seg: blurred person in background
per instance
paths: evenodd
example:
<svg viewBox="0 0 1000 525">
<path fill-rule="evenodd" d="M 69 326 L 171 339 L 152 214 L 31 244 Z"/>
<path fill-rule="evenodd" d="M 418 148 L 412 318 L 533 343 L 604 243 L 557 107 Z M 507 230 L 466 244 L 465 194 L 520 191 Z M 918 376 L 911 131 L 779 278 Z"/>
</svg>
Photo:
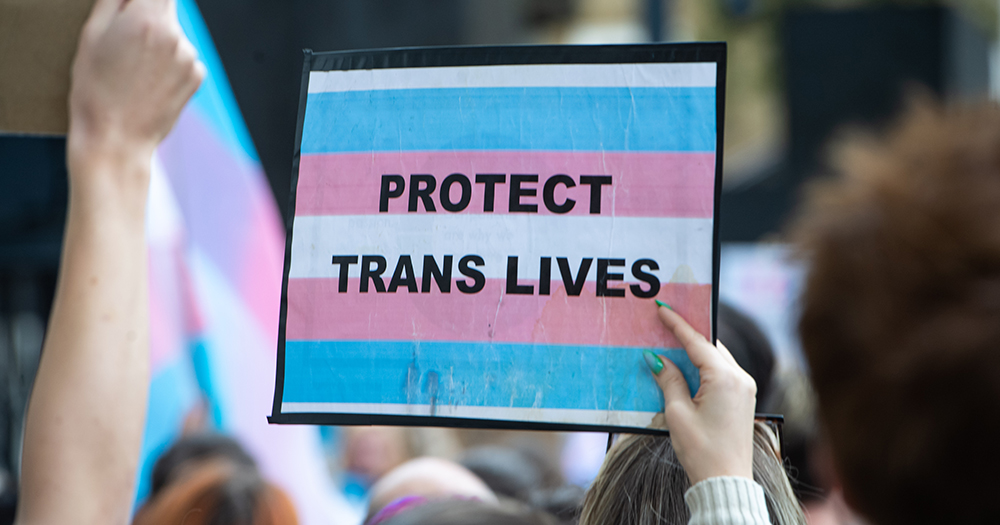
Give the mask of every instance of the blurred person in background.
<svg viewBox="0 0 1000 525">
<path fill-rule="evenodd" d="M 460 454 L 462 447 L 455 435 L 455 429 L 443 428 L 387 426 L 345 426 L 327 428 L 328 466 L 331 472 L 339 481 L 338 486 L 359 515 L 359 519 L 366 514 L 374 484 L 392 470 L 409 461 L 420 457 L 455 458 Z"/>
<path fill-rule="evenodd" d="M 488 445 L 468 449 L 463 455 L 459 463 L 480 478 L 499 497 L 527 502 L 533 492 L 543 487 L 543 475 L 540 465 L 523 450 L 506 446 Z"/>
<path fill-rule="evenodd" d="M 690 514 L 684 500 L 684 495 L 692 485 L 678 460 L 669 437 L 650 435 L 626 435 L 613 445 L 599 475 L 587 492 L 580 518 L 579 525 L 594 525 L 612 523 L 643 525 L 681 525 L 689 522 Z M 805 523 L 803 512 L 786 476 L 777 446 L 777 438 L 769 428 L 762 423 L 755 423 L 753 437 L 753 479 L 762 486 L 770 522 L 776 525 L 800 525 Z"/>
<path fill-rule="evenodd" d="M 841 146 L 834 157 L 838 178 L 816 188 L 795 231 L 809 268 L 799 329 L 817 395 L 819 419 L 828 439 L 834 470 L 848 505 L 879 525 L 935 523 L 997 523 L 994 497 L 1000 490 L 1000 456 L 998 452 L 1000 409 L 1000 109 L 994 104 L 947 108 L 921 101 L 882 137 L 859 137 Z"/>
<path fill-rule="evenodd" d="M 432 502 L 389 519 L 373 523 L 373 525 L 531 525 L 558 525 L 550 515 L 522 507 L 502 506 L 476 501 L 468 501 L 452 500 Z"/>
<path fill-rule="evenodd" d="M 343 427 L 343 457 L 344 469 L 366 488 L 391 470 L 414 456 L 413 448 L 403 427 L 372 426 Z"/>
<path fill-rule="evenodd" d="M 175 123 L 183 107 L 197 89 L 206 71 L 179 27 L 173 0 L 97 0 L 83 29 L 73 66 L 69 102 L 67 153 L 70 192 L 65 235 L 56 293 L 40 362 L 26 417 L 17 523 L 125 524 L 129 523 L 146 414 L 149 379 L 149 300 L 144 219 L 153 151 Z"/>
<path fill-rule="evenodd" d="M 417 455 L 414 450 L 414 444 L 408 433 L 409 429 L 402 427 L 376 426 L 360 426 L 356 427 L 340 427 L 335 429 L 338 439 L 329 443 L 331 456 L 335 458 L 329 467 L 335 472 L 339 473 L 340 481 L 344 495 L 363 513 L 368 504 L 369 492 L 374 483 L 391 470 Z"/>
<path fill-rule="evenodd" d="M 817 433 L 816 437 L 810 442 L 808 465 L 819 485 L 812 487 L 816 491 L 812 496 L 803 499 L 804 508 L 808 525 L 860 525 L 864 522 L 849 507 L 844 500 L 842 487 L 834 470 L 833 462 L 827 438 L 821 433 Z"/>
<path fill-rule="evenodd" d="M 394 469 L 377 481 L 371 490 L 368 515 L 364 522 L 371 525 L 384 522 L 395 515 L 407 513 L 418 507 L 437 500 L 471 500 L 495 505 L 499 503 L 498 499 L 491 489 L 478 477 L 466 468 L 455 462 L 439 458 L 422 457 L 407 462 Z"/>
<path fill-rule="evenodd" d="M 832 466 L 828 445 L 817 425 L 815 411 L 815 396 L 805 371 L 789 367 L 776 376 L 772 411 L 784 415 L 784 424 L 782 428 L 784 455 L 787 470 L 790 474 L 793 489 L 803 506 L 807 522 L 811 525 L 845 525 L 857 523 L 843 502 L 838 482 Z"/>
<path fill-rule="evenodd" d="M 241 445 L 232 438 L 224 435 L 209 433 L 201 433 L 182 437 L 176 442 L 156 460 L 151 476 L 151 489 L 149 500 L 155 499 L 164 488 L 173 484 L 187 473 L 201 465 L 212 462 L 230 464 L 236 467 L 257 471 L 257 464 Z"/>
<path fill-rule="evenodd" d="M 134 525 L 204 524 L 249 525 L 296 525 L 298 521 L 293 504 L 286 493 L 263 479 L 253 459 L 234 439 L 213 433 L 183 437 L 158 458 L 152 473 L 151 494 L 134 519 Z"/>
<path fill-rule="evenodd" d="M 542 489 L 533 493 L 527 504 L 533 508 L 543 511 L 554 518 L 561 525 L 573 525 L 578 523 L 580 511 L 584 500 L 585 492 L 581 487 L 567 483 L 561 486 L 549 489 Z"/>
<path fill-rule="evenodd" d="M 769 405 L 773 400 L 773 388 L 776 360 L 772 345 L 757 323 L 742 311 L 723 301 L 719 301 L 718 308 L 717 339 L 725 342 L 727 348 L 741 368 L 753 378 L 757 386 L 757 402 L 755 410 L 759 413 L 770 412 Z"/>
<path fill-rule="evenodd" d="M 482 479 L 501 500 L 508 499 L 533 507 L 551 514 L 561 523 L 574 523 L 583 500 L 584 490 L 578 486 L 566 483 L 547 470 L 547 462 L 532 450 L 521 447 L 494 445 L 485 445 L 468 449 L 459 460 L 461 464 Z"/>
<path fill-rule="evenodd" d="M 297 525 L 298 521 L 293 504 L 285 493 L 273 485 L 264 481 L 257 469 L 233 463 L 225 459 L 214 458 L 189 465 L 171 482 L 151 497 L 139 511 L 133 521 L 134 525 L 174 525 L 182 523 L 186 525 Z"/>
</svg>

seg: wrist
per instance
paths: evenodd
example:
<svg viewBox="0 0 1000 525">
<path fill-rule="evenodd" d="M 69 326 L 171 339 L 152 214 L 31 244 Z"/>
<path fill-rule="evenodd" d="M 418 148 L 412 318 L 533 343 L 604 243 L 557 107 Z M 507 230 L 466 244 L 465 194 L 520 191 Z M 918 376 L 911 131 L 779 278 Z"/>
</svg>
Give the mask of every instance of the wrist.
<svg viewBox="0 0 1000 525">
<path fill-rule="evenodd" d="M 132 216 L 141 225 L 144 219 L 153 151 L 153 147 L 143 147 L 123 142 L 118 143 L 75 140 L 71 131 L 67 146 L 67 166 L 69 171 L 71 208 L 79 210 L 92 210 L 103 214 L 112 213 Z"/>
<path fill-rule="evenodd" d="M 67 139 L 67 162 L 73 176 L 72 167 L 85 168 L 92 166 L 124 167 L 147 164 L 157 146 L 156 142 L 138 140 L 122 131 L 116 131 L 115 126 L 98 126 L 81 124 L 79 119 L 72 119 Z"/>
<path fill-rule="evenodd" d="M 716 469 L 708 471 L 693 473 L 689 474 L 689 481 L 692 486 L 707 480 L 715 478 L 743 478 L 753 480 L 752 467 L 744 471 L 744 469 Z"/>
<path fill-rule="evenodd" d="M 751 448 L 751 455 L 741 456 L 718 457 L 707 451 L 699 455 L 700 461 L 686 469 L 691 485 L 695 485 L 708 479 L 720 477 L 736 477 L 753 479 L 752 454 Z"/>
</svg>

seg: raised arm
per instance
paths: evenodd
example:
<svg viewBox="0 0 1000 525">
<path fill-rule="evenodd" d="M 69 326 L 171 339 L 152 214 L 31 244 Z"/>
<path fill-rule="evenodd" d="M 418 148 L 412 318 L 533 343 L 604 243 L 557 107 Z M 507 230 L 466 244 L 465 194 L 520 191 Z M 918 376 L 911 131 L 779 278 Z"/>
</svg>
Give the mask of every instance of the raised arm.
<svg viewBox="0 0 1000 525">
<path fill-rule="evenodd" d="M 97 524 L 128 523 L 144 426 L 149 378 L 147 264 L 144 231 L 145 208 L 152 154 L 205 74 L 179 27 L 172 0 L 98 0 L 82 34 L 73 70 L 67 153 L 70 191 L 68 217 L 56 296 L 26 419 L 18 520 L 19 524 L 64 523 Z"/>
</svg>

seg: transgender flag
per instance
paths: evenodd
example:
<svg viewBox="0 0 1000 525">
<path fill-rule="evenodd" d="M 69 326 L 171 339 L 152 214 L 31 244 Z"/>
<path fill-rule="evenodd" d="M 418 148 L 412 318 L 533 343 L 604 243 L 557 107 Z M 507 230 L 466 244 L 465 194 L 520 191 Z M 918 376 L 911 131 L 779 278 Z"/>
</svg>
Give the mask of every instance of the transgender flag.
<svg viewBox="0 0 1000 525">
<path fill-rule="evenodd" d="M 280 219 L 258 159 L 210 37 L 193 0 L 178 1 L 179 21 L 205 64 L 209 74 L 154 158 L 147 222 L 150 262 L 151 354 L 152 373 L 149 406 L 137 498 L 141 501 L 149 491 L 149 478 L 154 461 L 185 429 L 200 420 L 212 430 L 227 433 L 241 442 L 256 459 L 266 477 L 286 490 L 295 502 L 303 524 L 352 524 L 360 520 L 335 491 L 328 474 L 317 428 L 269 427 L 266 418 L 271 398 L 271 381 L 275 367 L 282 256 L 284 236 Z"/>
<path fill-rule="evenodd" d="M 281 422 L 351 421 L 435 424 L 396 416 L 430 416 L 516 423 L 646 427 L 663 401 L 641 357 L 643 348 L 674 349 L 672 357 L 684 356 L 655 316 L 654 297 L 669 303 L 707 336 L 711 326 L 718 103 L 716 62 L 692 62 L 469 65 L 476 53 L 530 61 L 535 49 L 486 49 L 316 55 L 309 78 L 302 127 L 294 224 L 288 262 L 283 370 L 279 370 L 275 420 Z M 457 55 L 467 63 L 452 67 L 349 69 L 377 64 L 436 63 Z M 672 47 L 637 48 L 644 57 Z"/>
</svg>

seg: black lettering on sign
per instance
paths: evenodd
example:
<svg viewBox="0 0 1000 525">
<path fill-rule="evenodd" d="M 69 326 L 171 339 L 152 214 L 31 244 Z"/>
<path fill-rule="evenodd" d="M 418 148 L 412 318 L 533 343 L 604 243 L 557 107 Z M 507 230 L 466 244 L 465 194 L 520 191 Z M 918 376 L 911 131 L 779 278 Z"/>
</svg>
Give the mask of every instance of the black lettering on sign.
<svg viewBox="0 0 1000 525">
<path fill-rule="evenodd" d="M 388 292 L 394 293 L 400 285 L 405 285 L 409 293 L 416 293 L 418 290 L 410 255 L 401 255 L 399 258 L 388 288 Z"/>
<path fill-rule="evenodd" d="M 440 292 L 450 294 L 453 257 L 452 255 L 445 255 L 443 259 L 444 269 L 440 269 L 432 255 L 424 255 L 423 272 L 421 286 L 421 293 L 429 293 L 431 289 L 432 279 L 437 285 Z"/>
<path fill-rule="evenodd" d="M 483 258 L 477 255 L 465 255 L 459 262 L 458 266 L 460 273 L 473 281 L 471 285 L 468 284 L 468 279 L 460 281 L 456 281 L 456 286 L 462 293 L 471 294 L 481 291 L 485 286 L 485 277 L 483 273 L 469 265 L 474 263 L 477 266 L 485 266 Z"/>
<path fill-rule="evenodd" d="M 558 257 L 557 261 L 565 288 L 568 296 L 579 296 L 584 286 L 589 269 L 593 260 L 592 258 L 586 258 L 582 259 L 580 268 L 574 280 L 567 258 L 563 257 Z"/>
<path fill-rule="evenodd" d="M 369 279 L 374 285 L 376 292 L 381 293 L 386 292 L 385 284 L 381 276 L 386 271 L 386 260 L 383 256 L 377 255 L 362 255 L 360 293 L 367 293 L 369 289 Z M 375 263 L 376 267 L 372 270 L 371 263 Z"/>
<path fill-rule="evenodd" d="M 608 288 L 608 281 L 623 281 L 623 274 L 619 273 L 608 273 L 609 266 L 625 266 L 625 259 L 601 259 L 599 258 L 597 262 L 597 271 L 596 296 L 617 297 L 625 297 L 625 290 L 617 288 Z"/>
<path fill-rule="evenodd" d="M 453 173 L 443 180 L 440 191 L 440 199 L 442 207 L 447 211 L 452 212 L 459 212 L 465 209 L 471 201 L 472 195 L 472 185 L 468 178 L 464 174 L 458 173 Z M 452 202 L 450 196 L 452 184 L 459 183 L 461 189 L 461 193 L 457 203 Z"/>
<path fill-rule="evenodd" d="M 640 284 L 632 284 L 629 288 L 633 295 L 640 298 L 651 298 L 656 296 L 660 290 L 661 284 L 658 278 L 653 274 L 643 271 L 643 267 L 647 267 L 651 270 L 659 270 L 658 264 L 653 259 L 639 259 L 634 262 L 631 269 L 633 275 L 636 279 L 644 282 L 649 285 L 649 289 L 644 291 Z"/>
<path fill-rule="evenodd" d="M 379 212 L 388 212 L 388 202 L 390 198 L 397 198 L 403 195 L 405 183 L 403 176 L 392 174 L 383 174 L 381 180 L 380 199 Z M 395 186 L 390 189 L 391 185 Z"/>
<path fill-rule="evenodd" d="M 511 183 L 509 197 L 509 212 L 526 212 L 533 213 L 537 212 L 537 204 L 521 204 L 521 196 L 536 196 L 538 190 L 534 188 L 522 188 L 521 184 L 527 182 L 538 182 L 538 174 L 511 174 Z"/>
<path fill-rule="evenodd" d="M 555 204 L 555 189 L 558 184 L 562 184 L 569 189 L 576 186 L 575 181 L 567 175 L 563 174 L 552 175 L 545 183 L 543 190 L 543 201 L 547 209 L 553 213 L 564 214 L 572 210 L 575 205 L 575 200 L 568 198 L 561 204 Z"/>
<path fill-rule="evenodd" d="M 476 174 L 476 184 L 484 184 L 484 212 L 494 212 L 495 190 L 495 184 L 504 184 L 506 181 L 506 174 Z"/>
<path fill-rule="evenodd" d="M 339 293 L 343 293 L 347 292 L 349 267 L 352 264 L 356 264 L 358 260 L 358 256 L 338 256 L 336 255 L 332 257 L 332 265 L 340 265 L 339 271 L 338 290 Z"/>
<path fill-rule="evenodd" d="M 436 209 L 431 196 L 436 188 L 436 180 L 433 175 L 427 174 L 411 174 L 410 179 L 409 204 L 408 212 L 416 212 L 418 199 L 422 201 L 426 212 L 435 212 Z M 420 187 L 420 183 L 424 183 L 424 188 Z"/>
<path fill-rule="evenodd" d="M 507 174 L 495 173 L 476 173 L 474 183 L 466 174 L 456 172 L 449 175 L 439 182 L 434 174 L 409 174 L 409 188 L 403 177 L 397 174 L 382 174 L 379 201 L 379 212 L 388 212 L 389 200 L 401 197 L 404 192 L 408 194 L 408 211 L 412 213 L 418 212 L 421 202 L 425 212 L 436 212 L 435 192 L 444 211 L 456 213 L 468 208 L 477 189 L 473 184 L 483 184 L 483 213 L 495 212 L 497 185 L 507 183 Z M 589 187 L 589 214 L 601 214 L 603 187 L 613 185 L 613 178 L 609 175 L 580 175 L 578 183 L 572 176 L 565 174 L 555 174 L 546 178 L 542 187 L 542 203 L 551 213 L 566 214 L 573 210 L 577 201 L 569 196 L 579 193 L 578 185 Z M 537 213 L 540 206 L 529 198 L 538 197 L 539 174 L 510 174 L 510 185 L 508 195 L 508 212 L 513 213 Z M 560 186 L 565 188 L 566 195 L 562 202 L 557 202 L 556 193 Z M 453 193 L 456 183 L 459 191 Z"/>
<path fill-rule="evenodd" d="M 518 277 L 517 273 L 518 265 L 518 256 L 508 256 L 507 267 L 506 292 L 509 294 L 513 294 L 532 295 L 534 290 L 533 286 L 529 285 L 519 285 L 517 281 Z"/>
<path fill-rule="evenodd" d="M 539 284 L 539 295 L 550 295 L 551 275 L 551 257 L 541 257 L 540 261 Z"/>
<path fill-rule="evenodd" d="M 601 189 L 603 185 L 612 185 L 612 177 L 605 175 L 600 176 L 596 175 L 580 175 L 580 184 L 589 185 L 591 189 L 590 196 L 590 214 L 599 214 L 601 209 Z"/>
</svg>

